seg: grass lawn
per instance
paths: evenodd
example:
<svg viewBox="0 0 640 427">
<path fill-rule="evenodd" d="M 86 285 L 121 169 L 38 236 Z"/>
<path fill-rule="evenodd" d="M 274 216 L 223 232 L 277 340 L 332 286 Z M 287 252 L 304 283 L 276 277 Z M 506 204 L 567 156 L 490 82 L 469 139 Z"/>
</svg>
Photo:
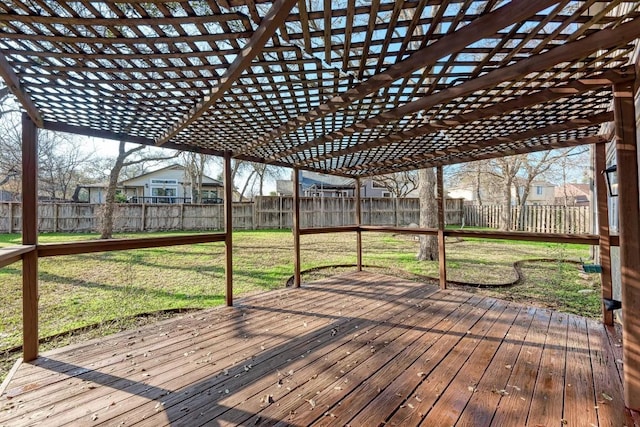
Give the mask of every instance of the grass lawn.
<svg viewBox="0 0 640 427">
<path fill-rule="evenodd" d="M 46 258 L 40 259 L 40 337 L 46 337 L 89 325 L 100 324 L 100 328 L 80 337 L 97 336 L 136 326 L 145 320 L 134 317 L 139 314 L 169 309 L 212 307 L 224 303 L 224 248 L 222 243 L 203 244 Z M 494 284 L 509 282 L 515 278 L 512 263 L 519 260 L 545 258 L 578 260 L 589 256 L 589 246 L 524 242 L 508 242 L 474 239 L 452 240 L 447 245 L 448 279 L 473 283 Z M 523 265 L 524 282 L 513 287 L 485 289 L 464 288 L 476 292 L 593 317 L 600 316 L 599 276 L 583 274 L 577 265 L 558 262 L 534 262 Z M 292 236 L 289 230 L 234 232 L 234 292 L 235 296 L 283 287 L 292 272 Z M 418 242 L 410 236 L 363 232 L 364 263 L 369 266 L 382 267 L 386 273 L 419 280 L 439 274 L 437 262 L 416 262 Z M 0 290 L 4 296 L 0 309 L 0 351 L 19 345 L 21 340 L 21 263 L 0 269 Z M 303 270 L 326 265 L 355 263 L 355 233 L 301 236 Z M 45 234 L 40 236 L 41 243 L 83 240 L 98 237 L 90 234 Z M 20 235 L 0 235 L 0 247 L 20 243 Z M 310 280 L 317 276 L 336 271 L 305 274 L 302 280 Z M 187 233 L 144 233 L 144 237 Z M 50 345 L 57 346 L 70 342 L 67 337 Z M 123 234 L 116 237 L 140 237 L 141 234 Z M 152 316 L 149 321 L 157 321 L 157 316 Z"/>
</svg>

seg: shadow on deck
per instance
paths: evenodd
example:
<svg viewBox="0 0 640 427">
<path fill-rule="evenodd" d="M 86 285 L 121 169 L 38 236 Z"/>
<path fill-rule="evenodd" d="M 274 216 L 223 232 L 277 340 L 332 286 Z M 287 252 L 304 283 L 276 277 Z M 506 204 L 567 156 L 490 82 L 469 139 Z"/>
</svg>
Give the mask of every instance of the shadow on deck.
<svg viewBox="0 0 640 427">
<path fill-rule="evenodd" d="M 616 332 L 593 320 L 464 293 L 369 273 L 351 273 L 308 284 L 300 289 L 288 289 L 237 300 L 237 307 L 206 310 L 112 336 L 48 352 L 33 363 L 19 365 L 0 399 L 0 425 L 135 425 L 207 426 L 228 425 L 420 425 L 500 426 L 519 425 L 633 425 L 632 415 L 624 410 L 621 380 L 621 349 Z"/>
</svg>

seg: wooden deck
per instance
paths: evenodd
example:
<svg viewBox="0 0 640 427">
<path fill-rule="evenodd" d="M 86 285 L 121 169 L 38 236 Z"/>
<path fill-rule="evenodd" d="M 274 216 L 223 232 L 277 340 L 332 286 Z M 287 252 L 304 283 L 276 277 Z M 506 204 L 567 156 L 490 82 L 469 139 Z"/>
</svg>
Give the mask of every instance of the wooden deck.
<svg viewBox="0 0 640 427">
<path fill-rule="evenodd" d="M 6 383 L 0 401 L 0 426 L 47 425 L 171 426 L 230 425 L 348 425 L 507 426 L 612 426 L 633 425 L 633 416 L 624 410 L 621 380 L 621 350 L 615 336 L 597 321 L 456 291 L 445 290 L 364 272 L 347 274 L 307 284 L 303 288 L 278 291 L 239 300 L 236 307 L 207 310 L 132 331 L 46 353 L 33 364 L 21 364 Z"/>
</svg>

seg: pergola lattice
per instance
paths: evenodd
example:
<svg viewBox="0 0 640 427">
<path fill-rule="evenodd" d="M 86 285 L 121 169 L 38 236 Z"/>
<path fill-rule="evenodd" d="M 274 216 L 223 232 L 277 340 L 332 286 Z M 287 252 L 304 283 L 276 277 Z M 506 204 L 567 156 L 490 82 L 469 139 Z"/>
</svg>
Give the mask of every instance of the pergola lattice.
<svg viewBox="0 0 640 427">
<path fill-rule="evenodd" d="M 517 152 L 593 142 L 610 106 L 610 84 L 624 74 L 619 68 L 629 64 L 634 40 L 640 33 L 637 23 L 638 2 L 632 1 L 435 1 L 372 2 L 338 1 L 215 2 L 211 1 L 8 1 L 2 3 L 0 46 L 2 71 L 34 121 L 41 126 L 214 154 L 231 150 L 235 157 L 352 176 L 362 176 L 503 155 L 506 150 Z"/>
<path fill-rule="evenodd" d="M 44 245 L 37 245 L 36 200 L 36 127 L 224 156 L 227 166 L 231 157 L 355 178 L 611 140 L 602 124 L 614 121 L 620 179 L 630 185 L 620 193 L 620 246 L 622 263 L 625 328 L 625 390 L 628 406 L 640 409 L 640 323 L 632 308 L 640 303 L 640 268 L 634 98 L 637 61 L 633 56 L 640 33 L 640 1 L 566 0 L 412 0 L 408 1 L 250 0 L 1 0 L 0 5 L 0 74 L 25 109 L 23 171 L 23 247 L 1 254 L 0 266 L 22 259 L 25 273 L 25 360 L 37 357 L 37 257 L 84 252 L 220 240 L 227 242 L 227 298 L 231 304 L 231 185 L 226 187 L 226 232 L 218 235 L 166 239 Z M 606 221 L 600 221 L 599 236 L 562 237 L 563 241 L 597 242 L 608 251 L 610 243 Z M 299 281 L 299 227 L 294 219 L 297 277 Z M 599 177 L 599 211 L 606 214 L 606 197 Z M 597 166 L 604 169 L 604 146 L 598 143 Z M 443 218 L 437 233 L 444 250 Z M 356 225 L 344 230 L 362 232 L 357 212 Z"/>
</svg>

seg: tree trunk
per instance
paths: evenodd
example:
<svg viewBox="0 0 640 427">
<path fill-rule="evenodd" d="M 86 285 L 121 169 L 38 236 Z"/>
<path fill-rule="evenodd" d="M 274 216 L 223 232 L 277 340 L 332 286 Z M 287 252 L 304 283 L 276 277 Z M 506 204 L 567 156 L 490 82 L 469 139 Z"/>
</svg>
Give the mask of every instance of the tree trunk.
<svg viewBox="0 0 640 427">
<path fill-rule="evenodd" d="M 199 157 L 198 174 L 198 181 L 197 186 L 198 190 L 198 199 L 199 197 L 198 203 L 202 203 L 203 201 L 202 195 L 203 191 L 203 184 L 204 170 L 206 159 L 205 155 L 200 153 Z"/>
<path fill-rule="evenodd" d="M 420 228 L 436 228 L 438 224 L 437 212 L 436 185 L 436 175 L 433 168 L 421 169 L 419 172 L 419 187 L 420 209 Z M 438 246 L 437 237 L 433 235 L 420 235 L 420 247 L 417 259 L 421 261 L 431 260 L 433 261 L 438 260 Z"/>
<path fill-rule="evenodd" d="M 264 171 L 259 177 L 259 195 L 263 195 L 264 181 Z"/>
<path fill-rule="evenodd" d="M 477 204 L 480 206 L 484 205 L 483 204 L 481 194 L 481 172 L 479 164 L 476 173 L 476 177 L 475 188 Z"/>
<path fill-rule="evenodd" d="M 112 238 L 113 230 L 113 217 L 115 202 L 115 197 L 117 189 L 117 183 L 121 172 L 125 164 L 125 159 L 130 155 L 136 152 L 143 150 L 144 146 L 137 147 L 128 151 L 125 148 L 125 142 L 120 140 L 119 152 L 113 167 L 110 172 L 108 188 L 102 213 L 100 232 L 101 232 L 100 239 L 108 239 Z"/>
<path fill-rule="evenodd" d="M 109 182 L 106 195 L 105 202 L 102 213 L 101 230 L 101 239 L 111 239 L 113 232 L 113 216 L 115 205 L 115 198 L 117 187 L 117 183 L 120 172 L 122 168 L 122 162 L 117 161 L 110 173 Z"/>
<path fill-rule="evenodd" d="M 510 214 L 511 206 L 511 199 L 512 179 L 508 176 L 503 183 L 503 202 L 501 215 L 501 219 L 500 230 L 510 230 L 511 226 Z"/>
<path fill-rule="evenodd" d="M 523 193 L 519 201 L 519 211 L 517 229 L 523 231 L 525 223 L 526 205 L 526 200 L 527 202 L 530 187 L 530 183 L 527 181 L 527 186 L 523 189 Z"/>
<path fill-rule="evenodd" d="M 254 171 L 252 171 L 246 181 L 240 194 L 240 202 L 244 201 L 246 191 L 249 183 L 253 177 L 255 173 L 255 169 Z"/>
</svg>

